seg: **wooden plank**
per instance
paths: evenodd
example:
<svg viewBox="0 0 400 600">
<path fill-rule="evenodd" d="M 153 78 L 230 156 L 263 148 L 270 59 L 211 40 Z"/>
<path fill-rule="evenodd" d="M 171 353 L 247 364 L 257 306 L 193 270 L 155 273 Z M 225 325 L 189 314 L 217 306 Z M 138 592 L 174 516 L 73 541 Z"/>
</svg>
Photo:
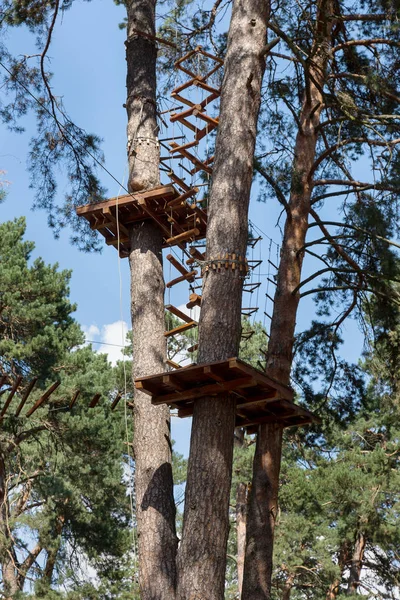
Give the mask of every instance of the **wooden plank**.
<svg viewBox="0 0 400 600">
<path fill-rule="evenodd" d="M 202 129 L 197 129 L 196 135 L 196 139 L 197 141 L 201 141 L 204 137 L 210 133 L 215 129 L 216 129 L 217 125 L 213 125 L 209 124 Z"/>
<path fill-rule="evenodd" d="M 30 417 L 49 397 L 59 386 L 61 382 L 57 381 L 49 387 L 47 391 L 39 398 L 31 409 L 26 413 L 26 417 Z"/>
<path fill-rule="evenodd" d="M 252 396 L 248 396 L 248 400 L 238 403 L 237 406 L 238 409 L 248 408 L 252 408 L 258 406 L 262 406 L 270 402 L 276 401 L 277 397 L 277 390 L 273 390 L 269 392 L 266 391 L 262 398 L 260 398 L 261 394 L 253 398 Z"/>
<path fill-rule="evenodd" d="M 168 386 L 175 390 L 177 392 L 182 392 L 186 390 L 187 388 L 180 382 L 176 376 L 169 374 L 167 374 L 163 376 L 163 384 Z"/>
<path fill-rule="evenodd" d="M 195 293 L 191 293 L 189 297 L 189 301 L 186 305 L 187 308 L 190 309 L 194 308 L 195 306 L 199 306 L 200 308 L 201 302 L 201 296 Z"/>
<path fill-rule="evenodd" d="M 191 256 L 195 258 L 196 260 L 203 261 L 205 260 L 205 253 L 201 253 L 195 246 L 193 246 L 189 248 L 189 252 Z"/>
<path fill-rule="evenodd" d="M 195 344 L 187 348 L 187 350 L 190 354 L 191 353 L 195 352 L 198 348 L 198 343 Z"/>
<path fill-rule="evenodd" d="M 217 395 L 237 389 L 256 386 L 258 384 L 253 377 L 244 377 L 230 381 L 226 381 L 223 383 L 215 383 L 194 388 L 188 389 L 183 393 L 182 391 L 178 398 L 176 393 L 160 395 L 152 397 L 152 403 L 156 405 L 167 403 L 172 401 L 177 403 L 184 400 L 192 400 L 210 395 Z"/>
<path fill-rule="evenodd" d="M 185 331 L 197 326 L 198 324 L 197 322 L 192 320 L 193 321 L 188 322 L 173 329 L 169 331 L 166 331 L 164 334 L 165 337 L 169 337 L 178 334 L 182 333 Z"/>
<path fill-rule="evenodd" d="M 183 104 L 185 104 L 188 106 L 193 106 L 194 104 L 194 103 L 182 96 L 177 93 L 172 92 L 171 95 L 174 100 Z"/>
<path fill-rule="evenodd" d="M 18 407 L 16 411 L 15 416 L 17 417 L 20 415 L 21 411 L 25 404 L 32 390 L 38 379 L 37 377 L 36 377 L 31 380 L 26 389 Z"/>
<path fill-rule="evenodd" d="M 170 95 L 174 97 L 174 96 L 178 95 L 183 91 L 189 87 L 194 84 L 194 83 L 197 79 L 197 77 L 195 77 L 189 80 L 177 87 L 173 89 Z"/>
<path fill-rule="evenodd" d="M 183 312 L 176 307 L 172 305 L 166 305 L 165 308 L 167 310 L 173 314 L 187 323 L 193 322 L 193 319 L 188 315 Z"/>
<path fill-rule="evenodd" d="M 197 126 L 192 124 L 191 122 L 186 119 L 182 117 L 181 116 L 178 120 L 181 124 L 185 126 L 196 134 L 198 130 L 198 128 Z"/>
<path fill-rule="evenodd" d="M 204 56 L 218 63 L 218 68 L 219 68 L 224 64 L 224 60 L 203 50 L 202 46 L 198 46 L 196 49 L 196 51 L 200 53 Z M 208 75 L 204 77 L 206 78 Z"/>
<path fill-rule="evenodd" d="M 118 392 L 117 395 L 111 405 L 111 410 L 113 411 L 115 409 L 119 402 L 122 396 L 121 392 Z"/>
<path fill-rule="evenodd" d="M 186 276 L 190 273 L 173 255 L 169 254 L 165 257 L 181 274 Z"/>
<path fill-rule="evenodd" d="M 213 87 L 209 85 L 204 81 L 202 81 L 202 80 L 198 78 L 193 81 L 193 86 L 198 86 L 205 90 L 209 92 L 214 96 L 213 99 L 215 99 L 219 97 L 221 93 L 221 90 Z"/>
<path fill-rule="evenodd" d="M 172 148 L 169 150 L 171 154 L 178 152 L 179 152 L 182 150 L 186 150 L 189 148 L 191 148 L 198 145 L 200 143 L 196 140 L 180 145 L 178 145 L 176 144 L 174 148 Z"/>
<path fill-rule="evenodd" d="M 162 220 L 146 203 L 146 199 L 140 199 L 140 204 L 142 208 L 159 226 L 164 233 L 164 234 L 168 236 L 171 235 L 170 230 L 167 226 Z"/>
<path fill-rule="evenodd" d="M 69 404 L 69 409 L 71 410 L 75 404 L 80 394 L 80 390 L 76 390 L 72 397 L 72 398 Z"/>
<path fill-rule="evenodd" d="M 187 281 L 193 281 L 195 276 L 196 274 L 197 276 L 197 272 L 198 271 L 194 270 L 193 271 L 187 272 L 188 273 L 172 280 L 166 284 L 166 288 L 170 288 L 179 283 L 186 280 Z"/>
<path fill-rule="evenodd" d="M 4 416 L 16 392 L 22 380 L 22 376 L 18 376 L 15 381 L 10 392 L 8 397 L 1 411 L 0 416 L 0 421 Z"/>
<path fill-rule="evenodd" d="M 98 403 L 101 397 L 101 394 L 99 393 L 94 395 L 89 405 L 89 408 L 94 408 Z"/>
<path fill-rule="evenodd" d="M 281 398 L 291 401 L 293 400 L 293 391 L 259 371 L 248 365 L 236 358 L 232 358 L 234 359 L 229 359 L 229 368 L 241 373 L 246 373 L 256 378 L 258 382 L 265 385 L 270 388 L 276 389 L 279 393 Z"/>
<path fill-rule="evenodd" d="M 194 228 L 187 231 L 170 238 L 166 239 L 166 243 L 169 245 L 180 243 L 180 242 L 195 238 L 200 235 L 200 231 L 198 228 Z"/>
<path fill-rule="evenodd" d="M 121 208 L 126 206 L 138 204 L 140 198 L 149 199 L 169 198 L 176 195 L 176 191 L 172 185 L 163 185 L 144 192 L 138 193 L 126 194 L 118 197 L 114 197 L 104 201 L 81 206 L 76 208 L 76 212 L 78 216 L 84 216 L 91 213 L 102 212 L 105 207 L 115 207 L 118 203 L 118 207 Z"/>
</svg>

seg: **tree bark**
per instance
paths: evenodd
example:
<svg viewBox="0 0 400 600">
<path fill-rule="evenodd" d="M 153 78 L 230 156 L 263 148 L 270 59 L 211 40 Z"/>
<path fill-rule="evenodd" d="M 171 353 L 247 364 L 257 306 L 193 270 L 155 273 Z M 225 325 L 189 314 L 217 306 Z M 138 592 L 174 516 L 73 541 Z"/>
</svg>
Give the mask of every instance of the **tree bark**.
<svg viewBox="0 0 400 600">
<path fill-rule="evenodd" d="M 236 495 L 236 523 L 237 545 L 237 567 L 239 600 L 242 594 L 243 580 L 244 564 L 246 544 L 246 531 L 247 509 L 247 503 L 248 487 L 246 483 L 241 482 L 237 484 Z"/>
<path fill-rule="evenodd" d="M 366 544 L 366 539 L 365 535 L 360 531 L 357 536 L 351 561 L 347 591 L 347 595 L 356 594 L 359 586 L 361 573 L 363 562 Z"/>
<path fill-rule="evenodd" d="M 5 462 L 3 456 L 0 456 L 0 524 L 1 546 L 0 552 L 2 573 L 3 593 L 5 600 L 13 600 L 15 594 L 19 591 L 17 569 L 18 564 L 13 544 L 11 532 L 9 526 L 9 519 L 10 513 L 8 500 L 6 471 Z"/>
<path fill-rule="evenodd" d="M 295 577 L 294 573 L 289 573 L 282 591 L 282 596 L 281 600 L 290 600 L 292 590 L 294 585 Z"/>
<path fill-rule="evenodd" d="M 337 597 L 340 591 L 340 585 L 342 581 L 343 573 L 346 567 L 348 560 L 349 554 L 349 550 L 347 540 L 341 546 L 339 551 L 338 558 L 338 564 L 340 571 L 340 575 L 330 585 L 326 596 L 326 600 L 336 600 Z"/>
<path fill-rule="evenodd" d="M 319 0 L 315 36 L 312 54 L 313 60 L 309 68 L 308 89 L 305 95 L 299 119 L 300 125 L 296 140 L 292 173 L 292 181 L 277 281 L 266 366 L 268 375 L 287 385 L 290 381 L 294 336 L 299 295 L 293 293 L 300 282 L 304 253 L 299 251 L 305 242 L 311 205 L 312 181 L 311 173 L 315 158 L 318 135 L 317 129 L 323 105 L 323 97 L 320 91 L 325 83 L 328 55 L 327 49 L 331 43 L 331 33 L 334 22 L 333 0 Z M 243 600 L 265 600 L 271 598 L 271 584 L 274 530 L 278 501 L 279 476 L 282 446 L 282 428 L 277 424 L 264 424 L 259 427 L 253 469 L 252 488 L 249 505 Z"/>
<path fill-rule="evenodd" d="M 207 232 L 207 261 L 227 254 L 245 257 L 248 232 L 247 217 L 253 170 L 253 160 L 262 80 L 265 67 L 265 59 L 262 53 L 266 40 L 267 4 L 264 0 L 235 0 L 232 12 L 221 97 L 220 123 L 217 135 Z M 182 600 L 222 600 L 224 596 L 224 582 L 226 563 L 226 550 L 229 525 L 229 506 L 235 418 L 235 399 L 225 394 L 200 399 L 195 402 L 194 409 L 186 491 L 182 542 L 178 554 L 178 584 L 177 599 Z M 238 355 L 241 330 L 241 302 L 243 279 L 237 264 L 218 272 L 211 269 L 204 272 L 202 303 L 199 326 L 199 347 L 198 362 L 202 364 Z"/>
<path fill-rule="evenodd" d="M 153 406 L 148 396 L 136 390 L 134 402 L 134 425 L 135 493 L 138 541 L 140 595 L 142 600 L 171 600 L 175 594 L 176 572 L 175 561 L 177 545 L 172 475 L 169 408 L 165 406 Z M 159 185 L 159 148 L 157 135 L 156 106 L 156 62 L 157 50 L 154 40 L 138 35 L 136 31 L 155 36 L 155 0 L 131 0 L 127 7 L 128 22 L 127 57 L 127 90 L 129 181 L 129 191 L 149 189 Z M 130 230 L 131 309 L 133 344 L 133 378 L 165 371 L 166 350 L 164 316 L 164 284 L 162 262 L 162 233 L 151 221 L 145 221 Z"/>
</svg>

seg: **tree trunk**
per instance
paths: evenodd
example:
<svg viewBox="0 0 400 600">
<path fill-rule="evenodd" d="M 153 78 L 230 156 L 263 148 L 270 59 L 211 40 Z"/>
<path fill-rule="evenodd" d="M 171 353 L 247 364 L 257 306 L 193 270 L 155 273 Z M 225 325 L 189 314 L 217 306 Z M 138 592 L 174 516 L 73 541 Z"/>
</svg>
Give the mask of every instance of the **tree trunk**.
<svg viewBox="0 0 400 600">
<path fill-rule="evenodd" d="M 326 600 L 336 600 L 337 597 L 340 591 L 340 585 L 342 581 L 343 573 L 346 567 L 348 560 L 349 554 L 349 550 L 347 540 L 341 546 L 339 551 L 338 558 L 338 565 L 340 569 L 340 576 L 335 579 L 330 585 L 326 596 Z"/>
<path fill-rule="evenodd" d="M 295 577 L 294 573 L 289 573 L 283 588 L 282 592 L 282 596 L 281 600 L 290 600 L 291 595 L 291 591 L 292 591 L 295 579 Z"/>
<path fill-rule="evenodd" d="M 140 596 L 142 600 L 171 600 L 175 593 L 176 574 L 175 561 L 177 545 L 175 526 L 175 506 L 173 496 L 169 410 L 167 406 L 153 407 L 148 395 L 135 390 L 134 411 L 134 423 L 135 493 L 138 539 Z M 136 34 L 137 30 L 151 36 L 155 35 L 155 0 L 133 0 L 128 3 L 127 78 L 128 147 L 129 165 L 129 190 L 133 192 L 137 190 L 150 189 L 159 185 L 159 152 L 156 116 L 156 61 L 157 51 L 154 40 Z M 165 371 L 166 350 L 164 315 L 164 286 L 162 262 L 162 233 L 151 221 L 145 221 L 131 228 L 130 234 L 131 306 L 133 345 L 133 378 Z"/>
<path fill-rule="evenodd" d="M 241 598 L 243 582 L 243 577 L 246 541 L 246 530 L 247 508 L 247 501 L 248 487 L 246 483 L 241 482 L 237 484 L 236 495 L 236 522 L 237 544 L 237 561 L 238 587 L 239 599 Z"/>
<path fill-rule="evenodd" d="M 284 233 L 280 263 L 278 273 L 266 367 L 267 374 L 288 386 L 290 379 L 293 345 L 299 294 L 292 293 L 300 283 L 304 253 L 299 251 L 305 243 L 312 190 L 312 168 L 314 164 L 318 134 L 317 129 L 324 100 L 320 90 L 324 85 L 328 56 L 325 48 L 330 45 L 333 20 L 333 0 L 319 0 L 312 64 L 299 120 L 301 126 L 297 134 L 292 172 L 292 182 Z M 265 600 L 271 598 L 271 584 L 274 530 L 278 501 L 279 474 L 282 448 L 282 428 L 276 424 L 266 424 L 259 427 L 253 470 L 252 488 L 249 505 L 243 600 Z"/>
<path fill-rule="evenodd" d="M 265 60 L 262 54 L 266 38 L 267 4 L 264 0 L 235 0 L 232 12 L 221 97 L 220 123 L 216 143 L 216 157 L 210 196 L 207 235 L 207 261 L 225 255 L 245 257 L 248 232 L 247 216 L 253 170 L 253 161 L 262 79 L 265 67 Z M 229 525 L 229 506 L 235 418 L 235 400 L 226 394 L 195 401 L 186 491 L 182 542 L 178 554 L 178 600 L 222 600 L 224 596 L 224 583 L 226 563 L 226 550 Z M 200 364 L 229 358 L 238 355 L 241 329 L 241 302 L 243 279 L 237 265 L 217 272 L 212 269 L 205 270 L 199 329 L 199 349 L 198 360 Z"/>
<path fill-rule="evenodd" d="M 352 558 L 351 560 L 347 592 L 347 596 L 348 595 L 356 594 L 359 586 L 362 567 L 364 556 L 365 549 L 366 545 L 366 538 L 363 533 L 359 532 L 356 540 Z"/>
<path fill-rule="evenodd" d="M 5 600 L 13 600 L 15 594 L 19 591 L 17 571 L 18 564 L 13 544 L 11 532 L 9 528 L 9 519 L 10 513 L 8 500 L 6 470 L 4 459 L 1 455 L 0 460 L 0 526 L 1 546 L 0 550 L 3 590 L 3 595 Z"/>
</svg>

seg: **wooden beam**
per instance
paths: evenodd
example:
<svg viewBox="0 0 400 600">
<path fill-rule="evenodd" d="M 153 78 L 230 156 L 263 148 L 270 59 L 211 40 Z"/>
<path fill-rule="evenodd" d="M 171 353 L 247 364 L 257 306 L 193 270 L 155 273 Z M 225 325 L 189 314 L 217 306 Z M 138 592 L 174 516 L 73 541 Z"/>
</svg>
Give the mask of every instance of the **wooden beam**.
<svg viewBox="0 0 400 600">
<path fill-rule="evenodd" d="M 195 321 L 190 321 L 173 329 L 169 331 L 166 331 L 164 334 L 165 337 L 168 337 L 182 333 L 185 331 L 197 326 L 199 324 Z"/>
<path fill-rule="evenodd" d="M 203 368 L 203 373 L 218 382 L 225 382 L 225 380 L 224 376 L 218 373 L 216 369 L 217 368 L 210 365 L 208 365 Z"/>
<path fill-rule="evenodd" d="M 166 305 L 165 308 L 167 310 L 179 318 L 187 323 L 189 323 L 193 322 L 193 319 L 188 315 L 184 313 L 174 306 L 172 305 Z"/>
<path fill-rule="evenodd" d="M 182 392 L 186 390 L 187 388 L 180 382 L 176 376 L 169 374 L 163 376 L 163 384 L 167 385 L 167 386 L 171 387 L 177 392 Z"/>
<path fill-rule="evenodd" d="M 16 411 L 15 416 L 17 417 L 20 415 L 21 411 L 25 404 L 32 390 L 38 379 L 37 377 L 36 377 L 31 380 L 26 389 L 18 407 Z"/>
<path fill-rule="evenodd" d="M 275 389 L 270 392 L 266 392 L 265 395 L 261 394 L 258 395 L 253 398 L 250 395 L 245 402 L 238 402 L 237 407 L 238 409 L 247 408 L 258 406 L 261 406 L 268 403 L 277 400 L 277 393 Z"/>
<path fill-rule="evenodd" d="M 1 411 L 0 416 L 0 420 L 2 420 L 20 384 L 22 380 L 22 376 L 18 376 L 15 381 L 13 385 L 9 395 Z"/>
<path fill-rule="evenodd" d="M 31 409 L 26 413 L 26 417 L 30 417 L 49 397 L 59 386 L 61 382 L 57 381 L 49 387 L 47 391 L 39 398 Z"/>
<path fill-rule="evenodd" d="M 109 206 L 108 206 L 103 209 L 103 214 L 107 215 L 107 216 L 112 223 L 116 225 L 114 226 L 119 229 L 124 235 L 124 236 L 129 237 L 129 233 L 126 227 L 121 223 L 121 219 L 119 217 L 118 219 L 113 215 Z M 119 207 L 116 207 L 117 211 Z"/>
<path fill-rule="evenodd" d="M 212 168 L 207 165 L 203 162 L 199 160 L 196 156 L 184 149 L 180 149 L 179 153 L 183 157 L 190 161 L 198 170 L 202 170 L 212 175 Z M 170 142 L 170 145 L 173 151 L 177 151 L 178 144 L 174 142 Z"/>
<path fill-rule="evenodd" d="M 186 401 L 211 395 L 217 395 L 237 389 L 248 387 L 252 387 L 256 385 L 255 379 L 251 377 L 244 377 L 235 380 L 212 384 L 194 388 L 188 390 L 183 394 L 181 399 Z M 176 397 L 176 393 L 171 394 L 166 394 L 152 397 L 152 403 L 156 405 L 171 402 L 169 401 L 178 402 L 180 399 Z"/>
<path fill-rule="evenodd" d="M 233 359 L 229 359 L 229 368 L 234 370 L 240 373 L 247 373 L 255 377 L 260 384 L 263 384 L 270 388 L 275 389 L 278 391 L 281 398 L 291 401 L 293 400 L 293 391 L 288 388 L 265 375 L 259 371 L 248 365 L 236 358 L 231 358 Z"/>
</svg>

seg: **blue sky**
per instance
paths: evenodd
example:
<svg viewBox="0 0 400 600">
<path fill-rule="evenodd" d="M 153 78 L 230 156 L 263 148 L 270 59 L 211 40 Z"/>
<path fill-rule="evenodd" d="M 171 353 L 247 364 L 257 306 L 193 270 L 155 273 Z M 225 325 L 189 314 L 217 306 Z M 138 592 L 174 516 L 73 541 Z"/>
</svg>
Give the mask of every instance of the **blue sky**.
<svg viewBox="0 0 400 600">
<path fill-rule="evenodd" d="M 52 82 L 54 94 L 62 97 L 70 117 L 80 126 L 102 137 L 107 169 L 121 182 L 126 185 L 126 112 L 122 105 L 125 100 L 125 32 L 117 28 L 124 16 L 124 8 L 115 6 L 111 0 L 98 0 L 92 3 L 75 1 L 71 9 L 66 12 L 54 31 L 53 42 L 48 54 L 51 59 L 50 69 L 55 73 Z M 104 247 L 102 254 L 83 254 L 69 243 L 69 232 L 64 230 L 60 239 L 55 240 L 47 225 L 47 215 L 41 211 L 32 211 L 34 192 L 30 189 L 26 166 L 30 137 L 34 130 L 34 124 L 29 117 L 23 121 L 27 133 L 20 135 L 2 130 L 0 142 L 0 168 L 6 171 L 5 178 L 10 182 L 6 201 L 0 206 L 2 222 L 25 214 L 27 221 L 27 238 L 36 244 L 35 256 L 41 256 L 49 263 L 59 262 L 60 268 L 72 269 L 71 299 L 79 305 L 75 317 L 87 333 L 87 339 L 110 344 L 119 344 L 125 331 L 121 325 L 120 286 L 118 258 L 114 248 Z M 276 227 L 279 211 L 278 203 L 260 203 L 254 200 L 251 206 L 250 219 L 276 242 L 280 242 L 280 231 Z M 16 54 L 33 54 L 37 51 L 32 37 L 22 30 L 10 31 L 8 42 L 10 50 Z M 129 324 L 129 281 L 128 260 L 120 262 L 122 290 L 122 320 Z M 344 349 L 348 359 L 357 360 L 361 347 L 361 339 L 352 320 L 346 326 L 347 338 L 352 340 Z M 187 454 L 188 424 L 173 419 L 173 432 L 177 450 Z M 308 298 L 301 307 L 298 322 L 300 328 L 306 327 L 313 312 L 313 302 Z M 269 239 L 265 238 L 254 251 L 254 258 L 262 254 L 265 259 L 259 273 L 266 274 Z M 183 285 L 173 289 L 171 300 L 177 306 L 187 301 L 187 287 Z M 111 198 L 119 193 L 119 186 L 103 172 L 101 178 Z M 112 359 L 116 358 L 120 349 L 116 347 L 97 344 L 93 348 L 109 352 Z M 262 276 L 264 287 L 258 298 L 260 308 L 264 309 L 265 276 Z M 59 189 L 60 203 L 65 190 L 62 182 Z M 256 303 L 254 297 L 243 302 L 247 305 Z"/>
</svg>

